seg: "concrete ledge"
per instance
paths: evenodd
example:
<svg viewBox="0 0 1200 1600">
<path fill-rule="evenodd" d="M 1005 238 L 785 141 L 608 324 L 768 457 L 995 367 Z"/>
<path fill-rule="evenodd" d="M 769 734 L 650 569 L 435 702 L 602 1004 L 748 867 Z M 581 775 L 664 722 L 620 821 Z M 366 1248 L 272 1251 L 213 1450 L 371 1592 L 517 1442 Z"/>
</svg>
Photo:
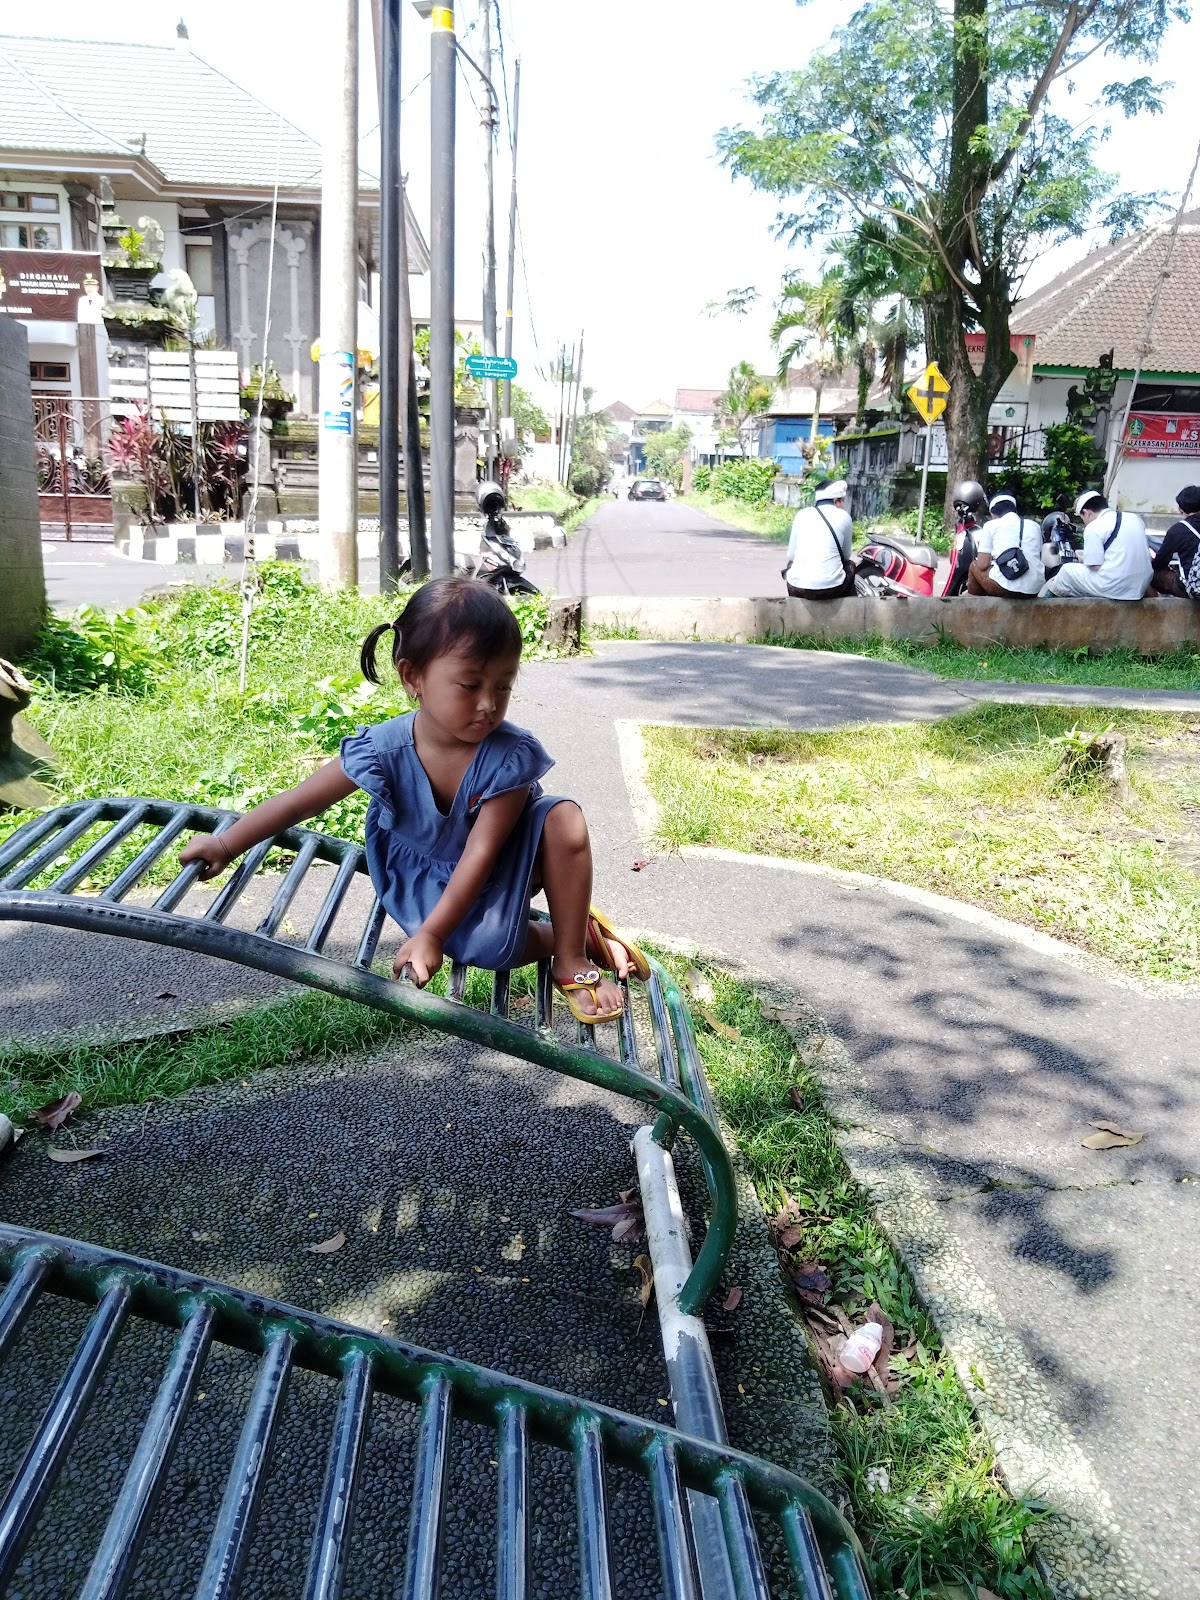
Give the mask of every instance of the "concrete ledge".
<svg viewBox="0 0 1200 1600">
<path fill-rule="evenodd" d="M 1200 648 L 1200 603 L 1164 597 L 1129 603 L 1080 599 L 1008 601 L 986 597 L 883 599 L 856 597 L 813 603 L 788 597 L 712 598 L 610 596 L 584 600 L 584 622 L 590 629 L 649 640 L 768 641 L 791 637 L 847 641 L 876 637 L 934 644 L 944 637 L 967 647 L 986 648 L 1001 644 L 1017 647 L 1088 648 L 1096 653 L 1124 648 L 1148 657 L 1169 653 L 1189 644 Z"/>
</svg>

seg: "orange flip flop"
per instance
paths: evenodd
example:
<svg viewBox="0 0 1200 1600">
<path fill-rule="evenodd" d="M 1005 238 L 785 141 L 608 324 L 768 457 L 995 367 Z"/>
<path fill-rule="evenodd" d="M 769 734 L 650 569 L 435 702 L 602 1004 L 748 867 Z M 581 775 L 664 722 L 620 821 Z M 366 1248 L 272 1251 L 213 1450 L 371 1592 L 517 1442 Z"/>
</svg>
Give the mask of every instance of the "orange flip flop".
<svg viewBox="0 0 1200 1600">
<path fill-rule="evenodd" d="M 606 940 L 613 940 L 625 949 L 630 961 L 631 975 L 646 983 L 651 975 L 651 968 L 647 957 L 635 943 L 619 934 L 605 915 L 593 906 L 589 908 L 588 930 L 598 949 L 607 952 Z M 602 964 L 615 971 L 610 959 Z"/>
<path fill-rule="evenodd" d="M 591 967 L 575 974 L 573 981 L 553 979 L 554 986 L 562 993 L 573 1016 L 580 1022 L 592 1025 L 616 1021 L 622 1014 L 622 1005 L 610 1011 L 600 1011 L 596 988 L 602 976 L 599 968 Z M 580 991 L 589 991 L 596 1010 L 590 1013 L 583 1010 L 573 996 Z"/>
</svg>

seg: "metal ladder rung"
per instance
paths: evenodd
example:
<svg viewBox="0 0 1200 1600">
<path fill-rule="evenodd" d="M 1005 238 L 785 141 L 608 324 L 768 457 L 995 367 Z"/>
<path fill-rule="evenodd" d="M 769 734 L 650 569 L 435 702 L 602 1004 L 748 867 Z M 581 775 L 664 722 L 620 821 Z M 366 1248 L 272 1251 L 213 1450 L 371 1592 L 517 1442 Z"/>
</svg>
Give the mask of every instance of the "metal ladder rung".
<svg viewBox="0 0 1200 1600">
<path fill-rule="evenodd" d="M 674 1449 L 660 1443 L 654 1448 L 650 1474 L 665 1600 L 699 1600 L 689 1535 L 689 1528 Z"/>
<path fill-rule="evenodd" d="M 203 861 L 193 861 L 182 868 L 153 903 L 152 908 L 155 912 L 170 913 L 199 880 L 204 867 Z M 223 815 L 213 832 L 214 836 L 219 836 L 229 829 L 237 819 L 233 813 Z"/>
<path fill-rule="evenodd" d="M 6 843 L 0 847 L 0 873 L 8 868 L 40 843 L 50 833 L 60 826 L 60 819 L 57 813 L 52 811 L 26 824 Z"/>
<path fill-rule="evenodd" d="M 371 1358 L 365 1351 L 355 1351 L 345 1362 L 342 1388 L 305 1585 L 302 1592 L 305 1600 L 337 1600 L 342 1588 L 350 1529 L 352 1524 L 372 1396 L 373 1378 Z"/>
<path fill-rule="evenodd" d="M 305 838 L 291 866 L 281 881 L 268 912 L 255 930 L 258 935 L 268 938 L 273 938 L 278 927 L 300 887 L 301 882 L 315 858 L 320 842 L 318 838 L 311 836 Z"/>
<path fill-rule="evenodd" d="M 537 967 L 536 1006 L 536 1024 L 539 1029 L 551 1029 L 553 1025 L 553 990 L 550 959 L 539 960 Z"/>
<path fill-rule="evenodd" d="M 667 1018 L 662 987 L 657 972 L 652 972 L 647 989 L 661 1079 L 674 1089 L 682 1089 L 671 1029 Z"/>
<path fill-rule="evenodd" d="M 274 839 L 266 839 L 259 842 L 250 849 L 239 863 L 226 883 L 203 913 L 204 920 L 223 923 L 250 881 L 257 872 L 274 846 Z"/>
<path fill-rule="evenodd" d="M 114 902 L 118 902 L 125 897 L 187 827 L 190 819 L 185 811 L 175 815 L 107 888 L 100 893 L 99 899 Z"/>
<path fill-rule="evenodd" d="M 211 1306 L 201 1303 L 190 1313 L 175 1344 L 170 1361 L 87 1576 L 79 1593 L 79 1600 L 112 1600 L 124 1594 L 136 1567 L 141 1545 L 148 1530 L 156 1500 L 166 1476 L 211 1344 L 215 1313 Z"/>
<path fill-rule="evenodd" d="M 318 912 L 305 944 L 305 950 L 319 954 L 323 949 L 349 887 L 357 873 L 361 856 L 360 851 L 349 851 L 341 862 L 334 880 Z"/>
<path fill-rule="evenodd" d="M 575 1461 L 581 1600 L 612 1600 L 613 1586 L 608 1538 L 608 1517 L 602 1445 L 598 1423 L 594 1418 L 585 1418 L 576 1425 L 573 1441 Z"/>
<path fill-rule="evenodd" d="M 816 1535 L 809 1512 L 804 1506 L 788 1505 L 780 1514 L 780 1522 L 793 1568 L 800 1576 L 805 1586 L 804 1592 L 807 1600 L 836 1600 L 824 1567 Z"/>
<path fill-rule="evenodd" d="M 744 1483 L 738 1477 L 726 1476 L 718 1481 L 718 1495 L 726 1549 L 733 1574 L 735 1591 L 740 1600 L 772 1600 L 754 1528 L 752 1513 Z M 814 1590 L 806 1600 L 823 1600 L 820 1590 Z"/>
<path fill-rule="evenodd" d="M 381 900 L 376 897 L 358 946 L 354 961 L 355 967 L 370 970 L 387 916 L 387 912 Z"/>
<path fill-rule="evenodd" d="M 44 1287 L 51 1264 L 40 1255 L 31 1255 L 24 1260 L 9 1281 L 0 1300 L 0 1360 L 6 1355 L 8 1347 L 19 1332 Z"/>
<path fill-rule="evenodd" d="M 133 1293 L 128 1280 L 116 1281 L 105 1293 L 96 1308 L 0 1506 L 0 1589 L 6 1589 L 37 1519 L 56 1482 L 125 1323 Z"/>
<path fill-rule="evenodd" d="M 148 803 L 136 807 L 114 823 L 102 836 L 57 878 L 47 886 L 48 892 L 69 894 L 87 877 L 97 864 L 107 856 L 143 822 L 150 809 Z"/>
<path fill-rule="evenodd" d="M 529 1477 L 528 1418 L 525 1406 L 514 1403 L 503 1407 L 498 1419 L 498 1431 L 497 1600 L 526 1600 L 529 1562 Z"/>
<path fill-rule="evenodd" d="M 23 888 L 90 829 L 102 816 L 104 808 L 102 802 L 91 805 L 47 842 L 40 845 L 0 882 L 0 890 L 14 890 Z"/>
<path fill-rule="evenodd" d="M 509 1014 L 511 991 L 511 973 L 507 971 L 496 971 L 493 975 L 491 1009 L 493 1014 L 506 1018 Z"/>
<path fill-rule="evenodd" d="M 242 1572 L 252 1542 L 259 1503 L 270 1460 L 270 1455 L 293 1365 L 295 1338 L 289 1330 L 280 1329 L 268 1341 L 238 1443 L 194 1600 L 234 1600 L 240 1586 Z"/>
<path fill-rule="evenodd" d="M 441 1372 L 426 1389 L 416 1454 L 416 1467 L 404 1580 L 400 1592 L 401 1600 L 436 1600 L 439 1572 L 439 1561 L 451 1422 L 452 1393 L 449 1379 Z"/>
<path fill-rule="evenodd" d="M 623 1009 L 618 1024 L 618 1048 L 619 1058 L 622 1063 L 640 1067 L 636 1035 L 632 1013 L 632 997 L 627 979 L 619 980 L 623 995 Z"/>
<path fill-rule="evenodd" d="M 461 1002 L 464 998 L 469 968 L 460 962 L 452 962 L 451 971 L 448 987 L 448 998 L 454 1001 Z"/>
</svg>

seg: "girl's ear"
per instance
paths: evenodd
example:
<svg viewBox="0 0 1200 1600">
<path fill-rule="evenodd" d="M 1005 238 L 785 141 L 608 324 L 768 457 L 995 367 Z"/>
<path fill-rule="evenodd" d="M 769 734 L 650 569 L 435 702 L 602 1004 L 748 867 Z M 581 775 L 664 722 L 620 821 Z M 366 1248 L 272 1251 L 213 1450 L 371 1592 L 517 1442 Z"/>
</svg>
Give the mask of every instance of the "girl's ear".
<svg viewBox="0 0 1200 1600">
<path fill-rule="evenodd" d="M 400 680 L 403 688 L 410 698 L 414 700 L 420 700 L 420 674 L 414 670 L 410 662 L 406 659 L 402 659 L 398 668 Z"/>
</svg>

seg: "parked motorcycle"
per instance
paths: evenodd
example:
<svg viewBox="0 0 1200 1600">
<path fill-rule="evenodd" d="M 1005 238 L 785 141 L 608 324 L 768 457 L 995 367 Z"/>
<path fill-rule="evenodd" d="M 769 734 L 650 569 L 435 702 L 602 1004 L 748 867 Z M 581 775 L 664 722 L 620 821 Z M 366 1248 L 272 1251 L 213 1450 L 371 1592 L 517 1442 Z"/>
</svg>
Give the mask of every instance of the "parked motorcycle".
<svg viewBox="0 0 1200 1600">
<path fill-rule="evenodd" d="M 956 519 L 955 539 L 950 554 L 950 562 L 942 593 L 943 598 L 959 595 L 966 592 L 968 571 L 978 552 L 974 534 L 989 517 L 987 496 L 982 486 L 973 480 L 965 480 L 955 487 L 953 497 Z"/>
<path fill-rule="evenodd" d="M 535 595 L 541 592 L 524 574 L 525 557 L 501 513 L 506 507 L 505 491 L 495 482 L 483 482 L 477 489 L 477 503 L 486 520 L 473 576 L 505 595 L 518 594 Z"/>
<path fill-rule="evenodd" d="M 1058 571 L 1063 564 L 1078 561 L 1078 550 L 1075 532 L 1071 518 L 1065 511 L 1055 511 L 1046 516 L 1041 523 L 1043 540 L 1042 549 L 1043 566 L 1047 577 Z"/>
<path fill-rule="evenodd" d="M 909 543 L 889 536 L 878 536 L 859 551 L 856 558 L 855 589 L 857 594 L 872 597 L 916 595 L 932 597 L 938 556 L 930 546 Z"/>
</svg>

